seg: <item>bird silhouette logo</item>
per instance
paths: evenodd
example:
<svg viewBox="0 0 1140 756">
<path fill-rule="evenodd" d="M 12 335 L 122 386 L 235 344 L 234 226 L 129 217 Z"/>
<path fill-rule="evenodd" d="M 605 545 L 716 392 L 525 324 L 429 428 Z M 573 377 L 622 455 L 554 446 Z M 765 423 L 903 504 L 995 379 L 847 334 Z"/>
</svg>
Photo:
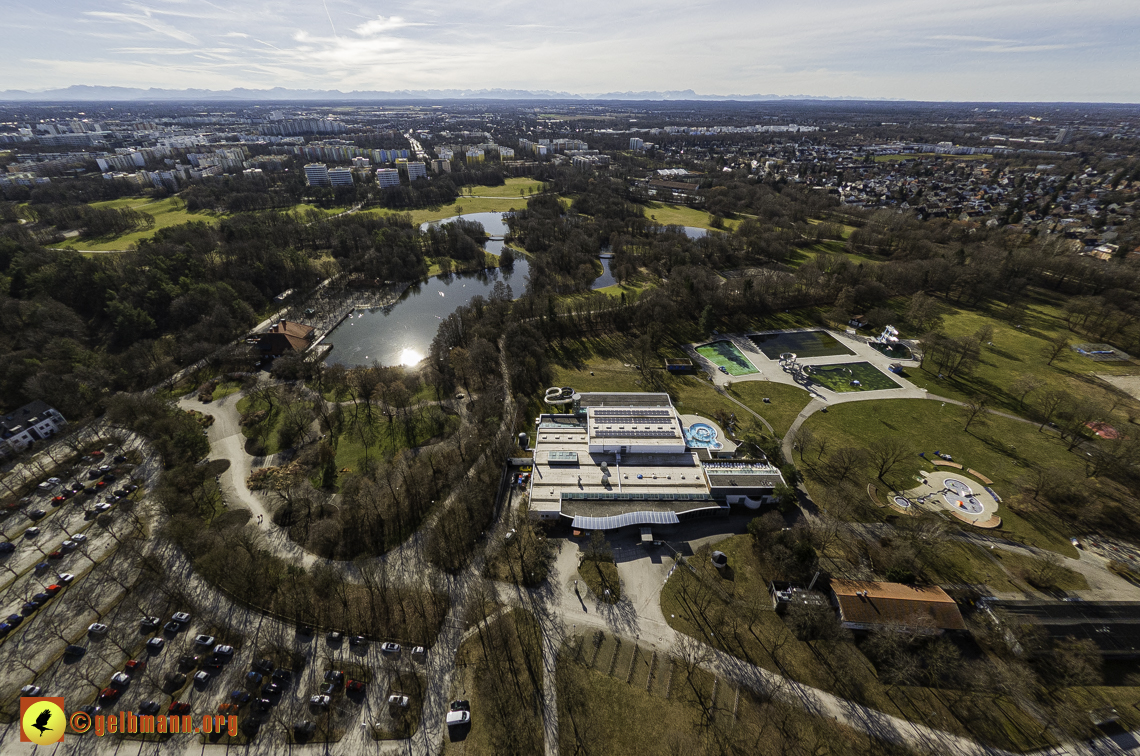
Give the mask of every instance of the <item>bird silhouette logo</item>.
<svg viewBox="0 0 1140 756">
<path fill-rule="evenodd" d="M 41 735 L 52 728 L 46 727 L 52 717 L 52 713 L 50 708 L 44 708 L 37 717 L 36 722 L 31 726 L 39 731 Z"/>
<path fill-rule="evenodd" d="M 21 719 L 21 742 L 29 742 L 41 745 L 50 745 L 63 740 L 65 718 L 63 697 L 22 697 L 20 701 Z"/>
</svg>

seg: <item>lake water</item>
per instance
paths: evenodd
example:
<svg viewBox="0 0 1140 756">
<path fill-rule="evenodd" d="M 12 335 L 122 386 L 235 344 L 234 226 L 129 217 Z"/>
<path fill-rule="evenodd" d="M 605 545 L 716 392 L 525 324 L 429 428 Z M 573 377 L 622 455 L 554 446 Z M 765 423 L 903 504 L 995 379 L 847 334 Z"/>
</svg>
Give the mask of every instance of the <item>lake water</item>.
<svg viewBox="0 0 1140 756">
<path fill-rule="evenodd" d="M 601 261 L 604 271 L 593 283 L 591 289 L 595 290 L 616 284 L 617 283 L 612 274 L 611 268 L 612 258 L 601 258 L 600 263 Z"/>
<path fill-rule="evenodd" d="M 413 284 L 396 303 L 387 307 L 356 311 L 330 334 L 323 342 L 334 345 L 325 362 L 350 366 L 369 365 L 376 361 L 385 366 L 417 364 L 426 354 L 442 320 L 478 295 L 489 297 L 496 282 L 501 280 L 510 286 L 514 296 L 521 295 L 525 289 L 529 265 L 526 256 L 516 255 L 512 271 L 500 269 L 433 277 L 427 281 Z M 508 230 L 500 213 L 474 213 L 462 216 L 466 220 L 479 221 L 490 235 L 502 237 Z M 498 255 L 503 248 L 503 241 L 488 241 L 485 247 L 488 252 Z M 448 218 L 434 223 L 445 223 L 458 218 Z"/>
</svg>

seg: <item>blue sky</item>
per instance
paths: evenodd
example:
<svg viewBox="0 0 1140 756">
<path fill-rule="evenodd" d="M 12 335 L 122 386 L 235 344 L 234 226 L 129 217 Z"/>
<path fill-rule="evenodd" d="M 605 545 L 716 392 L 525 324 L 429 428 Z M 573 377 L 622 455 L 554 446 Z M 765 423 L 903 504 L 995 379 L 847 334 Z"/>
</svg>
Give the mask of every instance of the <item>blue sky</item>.
<svg viewBox="0 0 1140 756">
<path fill-rule="evenodd" d="M 572 3 L 529 0 L 355 2 L 347 0 L 133 0 L 106 2 L 4 0 L 6 43 L 0 47 L 0 88 L 36 90 L 78 84 L 156 87 L 373 89 L 512 88 L 590 93 L 620 91 L 692 89 L 704 94 L 759 93 L 945 100 L 995 100 L 1140 101 L 1140 3 L 1135 0 L 962 0 L 802 0 L 798 2 L 759 0 L 578 0 Z"/>
</svg>

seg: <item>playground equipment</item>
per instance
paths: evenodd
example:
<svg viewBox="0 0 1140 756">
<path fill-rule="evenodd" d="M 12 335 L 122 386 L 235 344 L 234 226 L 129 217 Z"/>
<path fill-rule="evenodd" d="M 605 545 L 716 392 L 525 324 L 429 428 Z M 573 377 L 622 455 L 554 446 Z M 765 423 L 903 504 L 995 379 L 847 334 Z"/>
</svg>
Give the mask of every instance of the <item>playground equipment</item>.
<svg viewBox="0 0 1140 756">
<path fill-rule="evenodd" d="M 898 332 L 892 325 L 886 325 L 882 333 L 872 342 L 889 346 L 893 346 L 899 343 Z"/>
<path fill-rule="evenodd" d="M 568 404 L 574 401 L 574 391 L 572 387 L 551 387 L 546 390 L 544 398 L 544 402 L 551 405 L 563 405 Z"/>
</svg>

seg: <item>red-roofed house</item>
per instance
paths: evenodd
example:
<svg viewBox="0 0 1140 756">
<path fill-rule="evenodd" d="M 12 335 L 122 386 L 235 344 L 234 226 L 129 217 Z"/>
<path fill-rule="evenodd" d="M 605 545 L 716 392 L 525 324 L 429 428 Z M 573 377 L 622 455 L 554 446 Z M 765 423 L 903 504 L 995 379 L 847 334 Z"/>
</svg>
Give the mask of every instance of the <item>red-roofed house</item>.
<svg viewBox="0 0 1140 756">
<path fill-rule="evenodd" d="M 288 321 L 281 320 L 259 339 L 257 346 L 258 350 L 264 355 L 278 356 L 290 351 L 303 352 L 310 346 L 314 331 L 314 327 Z"/>
</svg>

